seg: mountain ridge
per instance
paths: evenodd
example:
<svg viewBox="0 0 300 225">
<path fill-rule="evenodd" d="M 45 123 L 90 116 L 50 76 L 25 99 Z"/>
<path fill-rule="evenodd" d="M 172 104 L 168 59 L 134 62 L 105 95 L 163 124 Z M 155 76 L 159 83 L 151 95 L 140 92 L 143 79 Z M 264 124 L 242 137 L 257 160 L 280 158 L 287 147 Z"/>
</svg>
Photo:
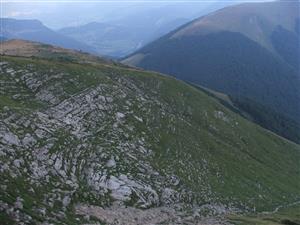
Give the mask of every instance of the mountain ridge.
<svg viewBox="0 0 300 225">
<path fill-rule="evenodd" d="M 20 20 L 8 18 L 0 18 L 0 21 L 2 26 L 0 34 L 8 39 L 22 39 L 32 41 L 42 42 L 46 44 L 50 44 L 62 47 L 71 49 L 75 49 L 96 54 L 93 49 L 89 46 L 83 43 L 77 41 L 73 39 L 62 35 L 56 32 L 45 26 L 38 20 Z"/>
<path fill-rule="evenodd" d="M 185 81 L 195 83 L 231 96 L 240 101 L 248 99 L 271 109 L 289 120 L 295 121 L 299 125 L 299 106 L 300 94 L 298 89 L 299 83 L 299 68 L 300 58 L 299 33 L 296 28 L 299 24 L 299 15 L 295 13 L 299 7 L 299 2 L 267 2 L 265 3 L 247 3 L 225 8 L 195 20 L 171 32 L 167 35 L 153 42 L 122 60 L 123 63 L 150 70 L 165 73 Z M 281 128 L 271 129 L 282 135 L 287 124 Z M 299 136 L 295 133 L 288 137 L 294 141 L 299 142 Z M 263 42 L 250 37 L 256 34 L 262 38 Z M 265 118 L 269 116 L 262 110 L 259 116 Z M 261 122 L 260 125 L 267 127 L 266 122 Z M 285 118 L 280 121 L 285 124 Z M 248 105 L 248 102 L 240 103 Z M 241 15 L 244 19 L 239 18 Z M 277 123 L 274 119 L 273 123 Z"/>
<path fill-rule="evenodd" d="M 203 35 L 207 33 L 220 31 L 224 30 L 234 32 L 240 32 L 250 39 L 258 43 L 269 50 L 274 51 L 272 45 L 266 36 L 270 36 L 271 31 L 277 26 L 282 26 L 294 33 L 296 29 L 296 18 L 299 18 L 299 2 L 295 1 L 273 1 L 275 2 L 255 3 L 246 3 L 228 7 L 218 10 L 199 19 L 194 20 L 189 26 L 186 26 L 179 31 L 173 34 L 170 38 L 176 38 L 188 35 Z M 283 16 L 285 15 L 290 15 L 287 17 Z"/>
</svg>

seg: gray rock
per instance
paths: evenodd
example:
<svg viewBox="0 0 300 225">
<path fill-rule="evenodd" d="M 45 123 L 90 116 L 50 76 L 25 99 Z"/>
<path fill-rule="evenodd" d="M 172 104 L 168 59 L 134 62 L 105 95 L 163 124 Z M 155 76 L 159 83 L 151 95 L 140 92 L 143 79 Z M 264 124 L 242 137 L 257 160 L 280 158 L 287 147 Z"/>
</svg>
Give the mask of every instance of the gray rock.
<svg viewBox="0 0 300 225">
<path fill-rule="evenodd" d="M 14 166 L 18 168 L 22 167 L 21 166 L 24 162 L 24 160 L 22 159 L 17 159 L 13 161 Z"/>
<path fill-rule="evenodd" d="M 23 145 L 28 146 L 33 146 L 36 142 L 36 141 L 31 135 L 27 133 L 23 139 L 22 142 Z"/>
<path fill-rule="evenodd" d="M 72 199 L 68 196 L 65 196 L 62 201 L 63 206 L 66 207 L 70 204 L 71 200 Z"/>
<path fill-rule="evenodd" d="M 116 160 L 115 162 L 114 157 L 113 157 L 109 160 L 108 161 L 106 164 L 107 167 L 110 168 L 116 167 Z"/>
<path fill-rule="evenodd" d="M 15 208 L 19 209 L 23 209 L 23 202 L 22 204 L 23 200 L 23 199 L 19 197 L 18 197 L 14 205 L 15 207 Z"/>
<path fill-rule="evenodd" d="M 20 145 L 20 141 L 18 137 L 12 133 L 10 132 L 5 133 L 2 137 L 3 139 L 3 141 L 4 143 L 10 145 L 18 145 L 16 146 Z"/>
</svg>

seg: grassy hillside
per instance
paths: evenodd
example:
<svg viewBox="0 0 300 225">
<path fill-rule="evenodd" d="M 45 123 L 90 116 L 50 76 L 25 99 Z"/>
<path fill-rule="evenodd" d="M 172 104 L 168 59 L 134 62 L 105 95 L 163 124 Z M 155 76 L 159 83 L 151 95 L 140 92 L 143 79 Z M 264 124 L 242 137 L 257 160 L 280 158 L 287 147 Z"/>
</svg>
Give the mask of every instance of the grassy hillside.
<svg viewBox="0 0 300 225">
<path fill-rule="evenodd" d="M 262 213 L 258 215 L 256 214 L 257 215 L 237 216 L 235 215 L 229 216 L 230 220 L 233 224 L 246 225 L 258 225 L 256 224 L 263 225 L 296 225 L 300 224 L 300 209 L 299 204 L 295 204 L 297 205 L 293 205 L 286 208 L 281 208 L 272 213 Z"/>
<path fill-rule="evenodd" d="M 275 135 L 244 119 L 226 108 L 213 98 L 193 87 L 167 76 L 104 63 L 86 64 L 44 59 L 8 56 L 2 56 L 0 76 L 1 83 L 0 108 L 0 170 L 1 190 L 0 194 L 1 222 L 22 221 L 32 224 L 46 221 L 57 224 L 81 224 L 87 221 L 110 221 L 114 213 L 124 210 L 126 217 L 134 215 L 139 219 L 145 214 L 151 213 L 152 217 L 146 217 L 149 223 L 155 219 L 162 223 L 184 221 L 189 217 L 190 224 L 194 224 L 205 216 L 219 215 L 230 212 L 267 211 L 298 201 L 300 197 L 300 147 Z M 82 213 L 91 216 L 83 218 Z M 145 209 L 136 214 L 137 209 Z"/>
<path fill-rule="evenodd" d="M 229 96 L 220 92 L 214 91 L 210 89 L 197 85 L 191 84 L 195 87 L 205 92 L 209 95 L 214 97 L 222 104 L 227 107 L 231 110 L 239 114 L 245 118 L 258 124 L 267 129 L 272 131 L 281 136 L 291 140 L 294 142 L 299 144 L 300 140 L 300 125 L 299 123 L 284 116 L 267 107 L 252 100 L 245 98 L 236 98 L 232 96 Z"/>
<path fill-rule="evenodd" d="M 82 52 L 69 49 L 66 49 L 42 43 L 16 39 L 11 40 L 7 40 L 0 43 L 0 54 L 2 55 L 28 57 L 35 58 L 35 57 L 65 62 L 69 62 L 91 64 L 97 64 L 101 63 L 110 64 L 117 64 L 110 60 L 87 53 Z"/>
<path fill-rule="evenodd" d="M 229 95 L 236 99 L 247 99 L 260 105 L 282 118 L 299 123 L 300 110 L 299 105 L 300 97 L 299 88 L 299 62 L 300 58 L 299 31 L 299 2 L 277 1 L 279 2 L 249 3 L 225 8 L 193 21 L 144 47 L 140 50 L 124 59 L 123 63 L 171 75 L 179 79 Z M 284 129 L 278 125 L 274 129 L 272 125 L 266 126 L 264 122 L 258 123 L 279 134 L 286 133 Z M 294 141 L 299 142 L 297 130 L 292 129 L 290 133 L 284 136 Z M 260 122 L 265 110 L 253 109 L 248 112 L 259 111 L 263 114 L 254 113 L 250 115 Z M 272 120 L 270 124 L 276 124 L 277 120 Z"/>
<path fill-rule="evenodd" d="M 198 37 L 197 36 L 181 38 L 180 40 L 163 40 L 144 49 L 143 53 L 145 56 L 137 65 L 141 67 L 150 70 L 159 71 L 163 73 L 170 74 L 180 79 L 204 86 L 237 97 L 243 97 L 255 100 L 264 105 L 293 119 L 298 120 L 299 106 L 298 108 L 299 96 L 298 87 L 299 81 L 297 71 L 275 57 L 269 52 L 249 39 L 238 33 L 225 32 Z"/>
</svg>

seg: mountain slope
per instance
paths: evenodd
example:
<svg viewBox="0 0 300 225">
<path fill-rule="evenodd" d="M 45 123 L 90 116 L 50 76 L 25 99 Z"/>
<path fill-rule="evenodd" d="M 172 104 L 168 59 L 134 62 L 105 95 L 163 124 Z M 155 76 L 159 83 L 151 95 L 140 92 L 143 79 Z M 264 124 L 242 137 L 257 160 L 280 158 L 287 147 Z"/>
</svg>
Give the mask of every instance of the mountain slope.
<svg viewBox="0 0 300 225">
<path fill-rule="evenodd" d="M 267 129 L 272 131 L 281 136 L 291 140 L 299 144 L 300 136 L 299 129 L 300 131 L 300 124 L 286 117 L 282 116 L 282 114 L 278 113 L 271 109 L 261 104 L 256 101 L 251 100 L 247 98 L 237 98 L 218 92 L 212 90 L 198 85 L 192 85 L 201 90 L 214 97 L 222 104 L 231 110 L 237 113 L 251 121 L 258 124 Z"/>
<path fill-rule="evenodd" d="M 217 11 L 195 21 L 188 26 L 181 29 L 173 34 L 171 38 L 179 38 L 184 36 L 203 35 L 215 32 L 226 31 L 243 33 L 242 34 L 271 51 L 275 50 L 270 37 L 276 28 L 281 27 L 291 32 L 295 32 L 296 26 L 296 21 L 299 16 L 299 2 L 295 1 L 273 1 L 275 2 L 255 3 L 248 3 L 230 7 Z"/>
<path fill-rule="evenodd" d="M 242 212 L 271 210 L 300 200 L 300 150 L 299 146 L 275 135 L 246 120 L 229 110 L 201 91 L 170 77 L 107 63 L 83 64 L 58 60 L 53 57 L 49 60 L 45 59 L 8 56 L 2 56 L 0 76 L 1 80 L 0 123 L 0 173 L 1 179 L 0 206 L 2 210 L 0 219 L 22 221 L 29 223 L 40 222 L 78 224 L 100 220 L 110 223 L 118 221 L 122 224 L 146 224 L 171 223 L 202 224 L 203 217 L 238 211 Z"/>
<path fill-rule="evenodd" d="M 77 41 L 71 38 L 62 35 L 50 29 L 43 25 L 40 21 L 36 20 L 19 20 L 7 18 L 0 18 L 1 26 L 0 36 L 4 36 L 8 39 L 21 39 L 33 41 L 40 42 L 47 44 L 50 44 L 66 48 L 75 49 L 94 53 L 92 47 Z"/>
<path fill-rule="evenodd" d="M 299 33 L 296 29 L 299 25 L 298 2 L 281 2 L 254 3 L 244 4 L 223 9 L 194 21 L 143 48 L 122 62 L 147 69 L 169 74 L 183 80 L 195 83 L 232 96 L 241 101 L 248 99 L 256 102 L 291 120 L 299 123 L 300 110 L 299 105 L 300 98 L 299 91 Z"/>
</svg>

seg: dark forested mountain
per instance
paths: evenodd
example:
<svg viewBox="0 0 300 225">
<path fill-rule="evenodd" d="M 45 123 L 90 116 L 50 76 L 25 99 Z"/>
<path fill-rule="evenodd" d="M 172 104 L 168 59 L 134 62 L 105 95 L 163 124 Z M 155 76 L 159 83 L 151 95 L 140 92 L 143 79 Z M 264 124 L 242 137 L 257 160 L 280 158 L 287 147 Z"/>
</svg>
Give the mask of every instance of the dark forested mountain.
<svg viewBox="0 0 300 225">
<path fill-rule="evenodd" d="M 227 224 L 227 214 L 269 211 L 287 207 L 298 202 L 300 197 L 300 147 L 260 127 L 236 114 L 202 91 L 174 78 L 113 63 L 90 55 L 42 44 L 13 40 L 1 43 L 0 88 L 0 218 L 0 224 L 84 224 L 88 223 L 113 224 Z M 298 221 L 289 214 L 288 221 L 293 225 Z"/>
<path fill-rule="evenodd" d="M 133 65 L 148 69 L 170 74 L 180 79 L 198 84 L 228 94 L 234 98 L 239 100 L 241 105 L 244 100 L 255 102 L 279 114 L 288 121 L 300 122 L 299 103 L 300 99 L 299 94 L 299 2 L 283 1 L 276 2 L 250 3 L 225 8 L 198 19 L 176 30 L 143 48 L 139 51 L 125 59 L 124 62 Z"/>
<path fill-rule="evenodd" d="M 40 21 L 36 20 L 19 20 L 7 18 L 0 18 L 1 26 L 0 36 L 2 36 L 8 39 L 20 39 L 40 42 L 54 45 L 66 48 L 75 49 L 95 53 L 92 48 L 85 44 L 79 42 L 71 38 L 65 36 L 54 31 L 43 25 Z"/>
</svg>

